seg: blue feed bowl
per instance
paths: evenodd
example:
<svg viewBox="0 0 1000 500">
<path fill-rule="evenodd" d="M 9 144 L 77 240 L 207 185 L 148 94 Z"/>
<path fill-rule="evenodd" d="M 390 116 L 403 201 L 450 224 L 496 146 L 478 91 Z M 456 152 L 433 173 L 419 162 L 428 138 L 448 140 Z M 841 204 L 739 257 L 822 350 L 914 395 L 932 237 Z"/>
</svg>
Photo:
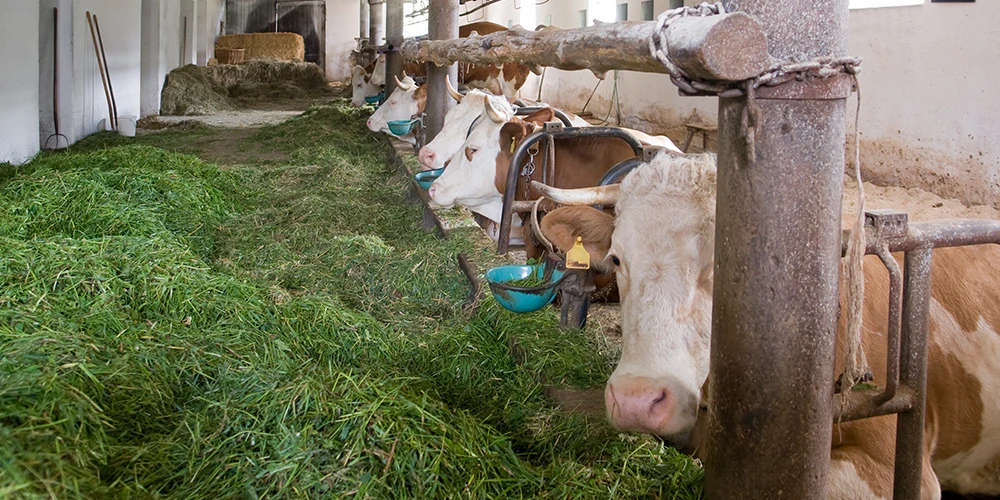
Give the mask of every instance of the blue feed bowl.
<svg viewBox="0 0 1000 500">
<path fill-rule="evenodd" d="M 508 265 L 493 268 L 486 272 L 486 279 L 495 298 L 504 308 L 514 312 L 522 313 L 535 311 L 551 303 L 554 299 L 565 272 L 561 270 L 554 269 L 546 284 L 538 287 L 528 288 L 515 287 L 508 283 L 532 276 L 542 278 L 545 273 L 545 265 Z"/>
<path fill-rule="evenodd" d="M 444 168 L 425 171 L 415 174 L 415 179 L 418 185 L 425 190 L 430 188 L 431 184 L 443 173 Z"/>
<path fill-rule="evenodd" d="M 382 98 L 382 94 L 381 93 L 379 94 L 370 96 L 366 96 L 364 97 L 365 101 L 369 104 L 376 105 L 376 107 Z"/>
<path fill-rule="evenodd" d="M 412 120 L 393 120 L 387 122 L 389 129 L 394 135 L 401 136 L 408 134 L 412 131 L 413 127 L 417 122 L 418 120 L 414 119 Z"/>
</svg>

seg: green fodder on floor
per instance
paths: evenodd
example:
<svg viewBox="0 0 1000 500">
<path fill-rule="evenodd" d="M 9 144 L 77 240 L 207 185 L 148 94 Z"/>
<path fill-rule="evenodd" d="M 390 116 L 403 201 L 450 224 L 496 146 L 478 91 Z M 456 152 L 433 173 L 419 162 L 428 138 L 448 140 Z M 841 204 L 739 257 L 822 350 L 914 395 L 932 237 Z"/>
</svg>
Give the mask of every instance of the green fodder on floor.
<svg viewBox="0 0 1000 500">
<path fill-rule="evenodd" d="M 363 113 L 335 106 L 315 108 L 295 120 L 262 130 L 239 147 L 286 152 L 293 159 L 285 164 L 221 167 L 147 145 L 157 137 L 87 142 L 70 152 L 47 155 L 0 178 L 0 498 L 106 498 L 119 497 L 220 498 L 369 497 L 373 498 L 622 497 L 699 498 L 701 470 L 691 459 L 648 437 L 618 435 L 599 418 L 562 413 L 543 395 L 540 381 L 577 388 L 600 386 L 614 362 L 589 332 L 559 332 L 553 309 L 517 316 L 488 299 L 471 319 L 463 316 L 460 305 L 469 289 L 456 265 L 458 252 L 485 253 L 468 239 L 440 240 L 420 230 L 420 209 L 403 201 L 410 184 L 387 163 L 388 146 L 365 131 Z"/>
</svg>

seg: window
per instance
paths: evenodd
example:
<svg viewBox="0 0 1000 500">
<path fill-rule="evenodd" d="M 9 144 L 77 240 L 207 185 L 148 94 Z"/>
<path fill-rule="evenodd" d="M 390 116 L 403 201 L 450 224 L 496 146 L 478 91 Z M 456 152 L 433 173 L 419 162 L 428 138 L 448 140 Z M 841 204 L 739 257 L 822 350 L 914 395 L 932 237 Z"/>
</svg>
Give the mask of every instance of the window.
<svg viewBox="0 0 1000 500">
<path fill-rule="evenodd" d="M 548 26 L 551 26 L 552 22 L 552 16 L 553 15 L 549 14 L 547 15 L 546 16 L 546 20 L 545 24 Z"/>
<path fill-rule="evenodd" d="M 670 0 L 670 9 L 674 9 L 682 7 L 684 7 L 684 0 Z"/>
<path fill-rule="evenodd" d="M 510 28 L 512 28 L 513 24 L 513 20 L 511 19 L 509 19 L 507 23 L 507 27 Z"/>
<path fill-rule="evenodd" d="M 641 14 L 641 19 L 645 21 L 649 21 L 654 20 L 653 9 L 653 0 L 646 0 L 641 2 L 640 6 Z"/>
<path fill-rule="evenodd" d="M 849 0 L 849 9 L 879 8 L 877 7 L 893 7 L 915 5 L 920 5 L 924 3 L 924 0 Z"/>
<path fill-rule="evenodd" d="M 616 9 L 616 21 L 624 21 L 628 20 L 628 4 L 623 3 L 621 4 L 617 4 Z"/>
<path fill-rule="evenodd" d="M 585 9 L 581 9 L 583 10 L 579 10 L 579 27 L 583 27 L 587 26 L 587 10 Z"/>
</svg>

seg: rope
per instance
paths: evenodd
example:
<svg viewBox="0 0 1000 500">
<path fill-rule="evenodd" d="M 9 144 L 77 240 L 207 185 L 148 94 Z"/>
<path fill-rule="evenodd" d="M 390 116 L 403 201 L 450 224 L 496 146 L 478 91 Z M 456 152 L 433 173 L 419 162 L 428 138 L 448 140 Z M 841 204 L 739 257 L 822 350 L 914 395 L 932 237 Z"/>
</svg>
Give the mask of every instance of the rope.
<svg viewBox="0 0 1000 500">
<path fill-rule="evenodd" d="M 847 320 L 847 343 L 845 351 L 844 372 L 841 378 L 841 394 L 846 398 L 852 387 L 865 379 L 870 370 L 861 342 L 862 330 L 862 314 L 864 291 L 863 259 L 866 247 L 864 225 L 865 218 L 864 191 L 861 176 L 859 140 L 859 117 L 861 106 L 861 92 L 857 77 L 853 76 L 854 84 L 857 91 L 857 103 L 855 121 L 855 179 L 858 185 L 858 213 L 852 226 L 847 246 L 846 279 L 848 291 L 846 316 Z"/>
</svg>

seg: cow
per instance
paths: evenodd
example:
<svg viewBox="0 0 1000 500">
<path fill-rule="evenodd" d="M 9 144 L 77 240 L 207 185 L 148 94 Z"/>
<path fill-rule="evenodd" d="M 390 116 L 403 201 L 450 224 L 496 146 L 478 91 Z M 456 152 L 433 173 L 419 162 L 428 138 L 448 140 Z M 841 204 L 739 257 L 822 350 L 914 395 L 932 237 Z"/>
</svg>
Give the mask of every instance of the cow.
<svg viewBox="0 0 1000 500">
<path fill-rule="evenodd" d="M 690 450 L 707 419 L 698 417 L 703 385 L 708 377 L 712 310 L 716 167 L 713 155 L 672 158 L 662 154 L 631 172 L 622 182 L 614 217 L 588 207 L 563 207 L 550 212 L 541 223 L 542 232 L 557 245 L 567 249 L 576 235 L 588 241 L 591 259 L 615 267 L 621 296 L 622 355 L 605 388 L 606 411 L 612 424 L 620 430 L 655 434 Z M 942 489 L 960 493 L 997 495 L 1000 491 L 1000 401 L 997 396 L 1000 368 L 1000 245 L 934 249 L 932 262 L 926 421 L 923 443 L 922 498 L 939 499 Z M 831 469 L 827 475 L 829 499 L 885 499 L 891 496 L 894 461 L 895 417 L 890 415 L 832 425 Z M 875 255 L 863 260 L 866 295 L 864 299 L 862 343 L 877 383 L 885 381 L 886 339 L 888 311 L 888 273 Z M 845 348 L 845 325 L 842 317 L 837 328 L 837 359 Z M 902 255 L 894 256 L 902 268 Z"/>
<path fill-rule="evenodd" d="M 509 63 L 497 66 L 490 65 L 481 66 L 459 63 L 459 82 L 469 88 L 485 89 L 497 95 L 503 95 L 512 101 L 517 91 L 524 84 L 531 69 L 519 63 Z M 384 55 L 379 55 L 378 59 L 367 67 L 355 66 L 352 70 L 352 105 L 361 106 L 365 104 L 364 97 L 378 94 L 385 78 Z M 467 37 L 473 33 L 486 34 L 506 30 L 504 26 L 489 22 L 474 22 L 459 27 L 459 37 Z M 408 63 L 405 67 L 405 72 L 414 77 L 426 77 L 426 64 Z M 405 102 L 401 105 L 409 107 L 410 103 Z"/>
<path fill-rule="evenodd" d="M 385 58 L 384 54 L 379 54 L 377 58 L 370 64 L 366 67 L 355 65 L 352 69 L 352 106 L 359 107 L 366 104 L 365 97 L 376 95 L 382 91 L 382 87 L 385 83 Z"/>
<path fill-rule="evenodd" d="M 427 97 L 426 86 L 417 86 L 411 76 L 405 76 L 402 80 L 396 79 L 397 87 L 383 105 L 379 106 L 367 121 L 367 127 L 374 132 L 383 132 L 394 136 L 411 144 L 416 145 L 416 139 L 412 133 L 401 136 L 394 135 L 388 127 L 388 122 L 396 120 L 408 120 L 424 111 Z"/>
</svg>

